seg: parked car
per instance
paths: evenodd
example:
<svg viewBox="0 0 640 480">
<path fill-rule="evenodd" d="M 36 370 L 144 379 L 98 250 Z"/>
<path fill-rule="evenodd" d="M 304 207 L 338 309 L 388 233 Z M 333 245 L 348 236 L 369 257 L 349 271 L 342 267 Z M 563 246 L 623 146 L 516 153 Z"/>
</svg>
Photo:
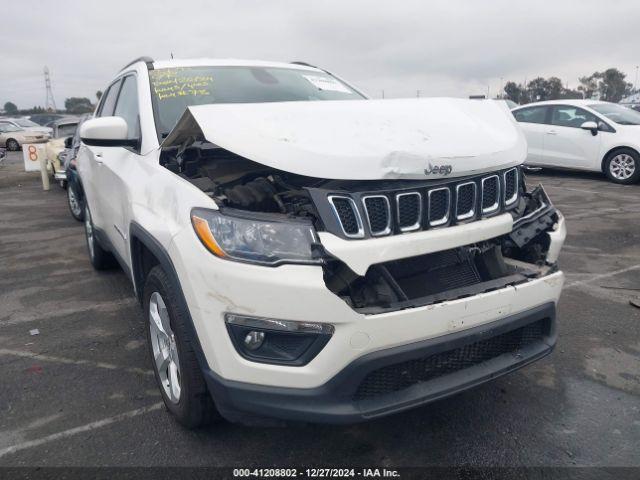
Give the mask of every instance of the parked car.
<svg viewBox="0 0 640 480">
<path fill-rule="evenodd" d="M 29 116 L 29 120 L 30 120 L 42 126 L 46 126 L 47 124 L 60 119 L 64 118 L 64 115 L 60 114 L 46 113 L 41 114 L 34 114 Z"/>
<path fill-rule="evenodd" d="M 35 132 L 51 136 L 53 130 L 49 127 L 43 127 L 28 119 L 24 118 L 0 118 L 0 126 L 5 125 L 12 125 L 18 128 L 23 129 L 30 132 Z"/>
<path fill-rule="evenodd" d="M 583 100 L 556 100 L 531 104 L 512 110 L 513 115 L 521 125 L 527 139 L 528 147 L 527 164 L 534 165 L 603 172 L 611 181 L 622 184 L 636 183 L 640 178 L 640 113 L 620 105 L 601 101 Z"/>
<path fill-rule="evenodd" d="M 10 124 L 2 124 L 0 121 L 0 145 L 6 146 L 6 149 L 10 151 L 15 151 L 20 150 L 23 144 L 42 143 L 48 141 L 48 136 L 38 132 L 28 131 Z"/>
<path fill-rule="evenodd" d="M 49 124 L 49 127 L 52 128 L 52 138 L 47 142 L 46 149 L 46 154 L 50 171 L 53 176 L 54 180 L 59 182 L 64 188 L 66 181 L 66 175 L 63 166 L 63 160 L 60 156 L 65 148 L 65 139 L 73 137 L 78 127 L 79 119 L 72 117 L 57 120 Z"/>
<path fill-rule="evenodd" d="M 6 149 L 0 147 L 0 164 L 6 157 Z"/>
<path fill-rule="evenodd" d="M 556 341 L 556 305 L 564 278 L 556 263 L 566 233 L 564 220 L 541 187 L 528 190 L 520 166 L 526 155 L 526 141 L 510 114 L 498 102 L 451 99 L 370 100 L 354 86 L 323 70 L 308 65 L 234 60 L 154 61 L 145 57 L 126 66 L 105 89 L 95 116 L 80 127 L 82 141 L 76 164 L 85 195 L 85 231 L 90 261 L 96 269 L 107 268 L 115 257 L 131 280 L 145 313 L 145 327 L 155 377 L 167 409 L 189 428 L 220 416 L 232 420 L 263 416 L 318 422 L 344 423 L 374 418 L 426 404 L 520 368 L 550 353 Z"/>
<path fill-rule="evenodd" d="M 64 159 L 63 167 L 66 177 L 66 184 L 68 204 L 71 215 L 78 221 L 84 221 L 84 194 L 81 183 L 78 176 L 77 169 L 77 156 L 81 143 L 79 132 L 80 125 L 89 118 L 91 118 L 91 115 L 85 115 L 79 119 L 78 127 L 74 135 L 70 140 L 67 137 L 65 150 L 59 156 Z"/>
</svg>

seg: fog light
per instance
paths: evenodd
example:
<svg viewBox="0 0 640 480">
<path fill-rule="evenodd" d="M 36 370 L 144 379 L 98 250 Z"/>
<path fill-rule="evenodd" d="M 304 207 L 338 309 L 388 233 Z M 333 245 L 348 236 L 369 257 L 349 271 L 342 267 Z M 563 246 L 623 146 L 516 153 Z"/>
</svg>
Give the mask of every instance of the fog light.
<svg viewBox="0 0 640 480">
<path fill-rule="evenodd" d="M 320 352 L 332 336 L 334 329 L 333 325 L 313 322 L 304 322 L 256 317 L 226 313 L 225 320 L 228 331 L 233 344 L 238 353 L 244 358 L 255 362 L 299 366 L 307 364 Z"/>
<path fill-rule="evenodd" d="M 251 331 L 245 336 L 244 341 L 244 345 L 248 350 L 253 351 L 258 349 L 263 344 L 265 336 L 264 332 L 255 331 Z"/>
</svg>

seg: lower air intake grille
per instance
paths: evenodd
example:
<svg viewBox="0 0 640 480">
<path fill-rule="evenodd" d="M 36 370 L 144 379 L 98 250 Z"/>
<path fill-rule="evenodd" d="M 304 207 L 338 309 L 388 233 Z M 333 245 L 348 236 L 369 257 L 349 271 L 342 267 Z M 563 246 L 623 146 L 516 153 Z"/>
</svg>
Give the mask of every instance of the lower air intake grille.
<svg viewBox="0 0 640 480">
<path fill-rule="evenodd" d="M 339 197 L 332 197 L 331 201 L 339 218 L 340 222 L 345 233 L 352 236 L 356 235 L 361 231 L 359 224 L 357 214 L 353 201 L 347 198 Z"/>
<path fill-rule="evenodd" d="M 424 382 L 474 366 L 504 354 L 514 353 L 520 349 L 535 342 L 542 340 L 546 333 L 548 321 L 544 319 L 511 331 L 454 349 L 422 358 L 391 365 L 373 371 L 368 374 L 358 388 L 354 396 L 354 400 L 363 400 L 382 395 L 400 391 L 417 384 Z"/>
</svg>

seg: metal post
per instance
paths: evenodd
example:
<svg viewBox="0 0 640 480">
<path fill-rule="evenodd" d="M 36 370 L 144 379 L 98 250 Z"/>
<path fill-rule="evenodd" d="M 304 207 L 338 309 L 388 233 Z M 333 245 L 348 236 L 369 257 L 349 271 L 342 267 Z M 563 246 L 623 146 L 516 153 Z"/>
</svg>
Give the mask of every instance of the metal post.
<svg viewBox="0 0 640 480">
<path fill-rule="evenodd" d="M 49 176 L 47 170 L 47 160 L 46 156 L 42 155 L 39 155 L 40 170 L 41 174 L 43 189 L 44 191 L 48 191 L 50 188 Z"/>
</svg>

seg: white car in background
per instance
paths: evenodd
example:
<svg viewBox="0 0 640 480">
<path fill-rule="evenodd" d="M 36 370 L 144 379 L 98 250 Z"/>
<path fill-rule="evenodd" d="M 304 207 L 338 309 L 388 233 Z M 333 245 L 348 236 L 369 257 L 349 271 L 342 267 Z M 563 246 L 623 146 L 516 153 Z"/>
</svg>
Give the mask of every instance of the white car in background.
<svg viewBox="0 0 640 480">
<path fill-rule="evenodd" d="M 42 143 L 48 141 L 49 137 L 41 132 L 37 132 L 27 131 L 13 125 L 0 123 L 0 148 L 5 148 L 10 151 L 16 151 L 20 150 L 23 144 Z"/>
<path fill-rule="evenodd" d="M 18 128 L 31 132 L 35 132 L 44 134 L 50 137 L 52 133 L 52 128 L 48 127 L 41 126 L 34 122 L 26 118 L 0 118 L 0 126 L 5 125 L 11 125 Z"/>
<path fill-rule="evenodd" d="M 606 102 L 589 100 L 555 100 L 530 104 L 514 109 L 512 113 L 523 129 L 528 143 L 528 153 L 526 163 L 530 165 L 555 167 L 603 172 L 611 181 L 622 184 L 636 183 L 640 178 L 640 113 L 620 105 Z"/>
</svg>

